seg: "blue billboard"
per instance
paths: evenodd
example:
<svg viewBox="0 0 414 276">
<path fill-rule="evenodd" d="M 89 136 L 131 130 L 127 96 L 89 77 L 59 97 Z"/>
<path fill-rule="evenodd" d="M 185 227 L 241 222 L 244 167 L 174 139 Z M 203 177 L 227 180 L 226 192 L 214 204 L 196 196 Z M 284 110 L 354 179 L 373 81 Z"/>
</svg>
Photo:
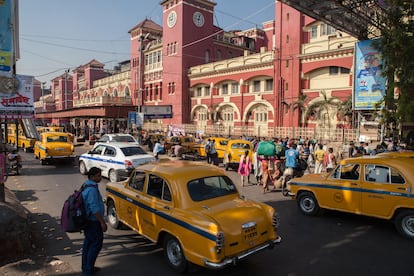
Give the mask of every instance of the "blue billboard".
<svg viewBox="0 0 414 276">
<path fill-rule="evenodd" d="M 372 40 L 364 40 L 356 43 L 355 54 L 354 92 L 354 98 L 353 102 L 355 110 L 374 110 L 377 103 L 381 102 L 386 92 L 386 78 L 382 76 L 383 59 L 381 53 L 372 46 Z"/>
<path fill-rule="evenodd" d="M 12 67 L 12 41 L 13 37 L 12 30 L 12 9 L 11 0 L 0 0 L 0 75 L 5 75 L 5 73 L 11 73 Z"/>
</svg>

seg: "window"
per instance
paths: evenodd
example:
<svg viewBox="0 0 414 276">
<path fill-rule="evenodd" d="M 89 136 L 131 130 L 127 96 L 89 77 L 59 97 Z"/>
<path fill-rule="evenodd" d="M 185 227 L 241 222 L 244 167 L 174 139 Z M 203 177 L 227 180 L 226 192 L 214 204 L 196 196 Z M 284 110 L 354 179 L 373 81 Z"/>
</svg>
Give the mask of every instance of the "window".
<svg viewBox="0 0 414 276">
<path fill-rule="evenodd" d="M 197 97 L 201 97 L 202 95 L 202 88 L 200 87 L 199 86 L 196 90 L 196 95 Z"/>
<path fill-rule="evenodd" d="M 260 82 L 261 81 L 257 80 L 253 82 L 253 92 L 260 92 Z"/>
<path fill-rule="evenodd" d="M 212 176 L 214 177 L 209 177 L 197 179 L 191 181 L 187 184 L 187 188 L 189 192 L 190 196 L 192 200 L 197 202 L 228 195 L 233 194 L 237 192 L 235 186 L 231 180 L 231 179 L 226 176 Z"/>
<path fill-rule="evenodd" d="M 209 63 L 210 61 L 210 52 L 211 51 L 207 50 L 205 52 L 205 63 Z"/>
<path fill-rule="evenodd" d="M 312 26 L 311 29 L 310 34 L 311 38 L 317 38 L 318 35 L 317 30 L 318 30 L 317 26 Z"/>
<path fill-rule="evenodd" d="M 222 59 L 222 55 L 221 50 L 217 50 L 216 53 L 216 60 L 221 60 Z"/>
<path fill-rule="evenodd" d="M 232 88 L 230 89 L 232 89 L 231 93 L 234 94 L 238 94 L 239 92 L 239 84 L 237 83 L 232 83 Z"/>
<path fill-rule="evenodd" d="M 289 63 L 290 65 L 289 60 L 286 60 L 285 63 L 285 67 L 288 68 L 289 68 Z"/>
<path fill-rule="evenodd" d="M 107 147 L 104 152 L 105 157 L 106 156 L 115 157 L 116 155 L 116 151 L 115 149 L 111 147 Z"/>
<path fill-rule="evenodd" d="M 343 74 L 349 74 L 350 73 L 350 69 L 342 67 L 340 67 L 340 73 Z"/>
<path fill-rule="evenodd" d="M 273 79 L 267 79 L 265 85 L 265 90 L 268 91 L 273 91 Z"/>
<path fill-rule="evenodd" d="M 147 194 L 166 201 L 170 201 L 172 200 L 171 193 L 166 181 L 164 181 L 161 177 L 151 174 L 149 177 L 147 192 Z"/>
<path fill-rule="evenodd" d="M 222 95 L 227 95 L 228 93 L 228 84 L 223 84 L 222 87 Z"/>
<path fill-rule="evenodd" d="M 320 35 L 322 36 L 327 35 L 327 25 L 325 24 L 321 24 L 320 27 Z"/>
<path fill-rule="evenodd" d="M 338 75 L 339 73 L 339 67 L 334 66 L 330 66 L 329 69 L 329 75 Z"/>
<path fill-rule="evenodd" d="M 289 39 L 290 39 L 289 35 L 286 35 L 286 43 L 288 44 L 289 43 Z"/>
<path fill-rule="evenodd" d="M 210 87 L 208 86 L 206 86 L 204 92 L 205 96 L 210 96 Z"/>
<path fill-rule="evenodd" d="M 128 186 L 135 190 L 142 191 L 143 191 L 145 180 L 145 172 L 135 171 L 131 178 L 129 183 Z"/>
<path fill-rule="evenodd" d="M 347 165 L 338 166 L 335 170 L 330 177 L 334 179 L 340 179 L 353 180 L 357 180 L 359 179 L 360 171 L 360 165 L 358 164 L 345 164 Z"/>
</svg>

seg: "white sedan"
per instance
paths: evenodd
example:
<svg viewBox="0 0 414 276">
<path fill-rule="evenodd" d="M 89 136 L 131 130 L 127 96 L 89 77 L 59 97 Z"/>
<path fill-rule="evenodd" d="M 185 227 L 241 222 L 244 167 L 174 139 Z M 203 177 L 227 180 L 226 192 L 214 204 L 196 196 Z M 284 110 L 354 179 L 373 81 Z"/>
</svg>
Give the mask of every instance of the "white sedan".
<svg viewBox="0 0 414 276">
<path fill-rule="evenodd" d="M 79 168 L 81 174 L 86 174 L 93 167 L 99 167 L 102 171 L 102 176 L 108 178 L 112 182 L 116 182 L 127 178 L 134 169 L 136 167 L 142 164 L 154 161 L 155 159 L 153 155 L 147 153 L 143 148 L 136 144 L 115 142 L 111 143 L 96 143 L 93 148 L 93 149 L 83 154 L 79 158 Z"/>
</svg>

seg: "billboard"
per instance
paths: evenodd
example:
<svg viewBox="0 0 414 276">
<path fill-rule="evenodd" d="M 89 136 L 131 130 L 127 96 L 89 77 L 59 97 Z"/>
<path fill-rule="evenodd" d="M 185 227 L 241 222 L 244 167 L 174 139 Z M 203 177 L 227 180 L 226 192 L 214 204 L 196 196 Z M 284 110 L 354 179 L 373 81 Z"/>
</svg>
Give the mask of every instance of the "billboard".
<svg viewBox="0 0 414 276">
<path fill-rule="evenodd" d="M 13 45 L 12 40 L 13 42 L 12 23 L 13 22 L 12 15 L 12 5 L 11 0 L 0 0 L 0 75 L 7 76 L 11 77 L 12 73 L 12 57 Z"/>
<path fill-rule="evenodd" d="M 16 82 L 17 89 L 3 90 L 0 91 L 0 119 L 15 119 L 30 118 L 34 118 L 34 97 L 33 93 L 34 81 L 34 76 L 16 75 L 16 78 L 13 78 L 13 82 Z"/>
<path fill-rule="evenodd" d="M 375 104 L 382 100 L 386 92 L 386 79 L 382 75 L 383 58 L 380 52 L 373 47 L 372 40 L 364 40 L 356 43 L 355 52 L 355 59 L 354 90 L 354 96 L 353 100 L 354 110 L 375 110 Z"/>
</svg>

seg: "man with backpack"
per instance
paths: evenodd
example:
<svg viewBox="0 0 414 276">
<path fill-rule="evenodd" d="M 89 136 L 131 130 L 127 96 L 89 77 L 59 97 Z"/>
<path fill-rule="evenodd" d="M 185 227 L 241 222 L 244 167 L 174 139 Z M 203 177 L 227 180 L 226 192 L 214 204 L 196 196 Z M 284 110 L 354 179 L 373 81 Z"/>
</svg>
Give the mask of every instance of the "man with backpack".
<svg viewBox="0 0 414 276">
<path fill-rule="evenodd" d="M 82 275 L 93 275 L 97 270 L 95 263 L 103 244 L 103 233 L 107 231 L 107 226 L 104 217 L 104 211 L 105 209 L 102 197 L 98 188 L 98 184 L 101 180 L 101 169 L 94 167 L 88 171 L 88 178 L 83 185 L 82 196 L 88 221 L 88 222 L 84 230 L 85 237 L 82 249 Z"/>
</svg>

